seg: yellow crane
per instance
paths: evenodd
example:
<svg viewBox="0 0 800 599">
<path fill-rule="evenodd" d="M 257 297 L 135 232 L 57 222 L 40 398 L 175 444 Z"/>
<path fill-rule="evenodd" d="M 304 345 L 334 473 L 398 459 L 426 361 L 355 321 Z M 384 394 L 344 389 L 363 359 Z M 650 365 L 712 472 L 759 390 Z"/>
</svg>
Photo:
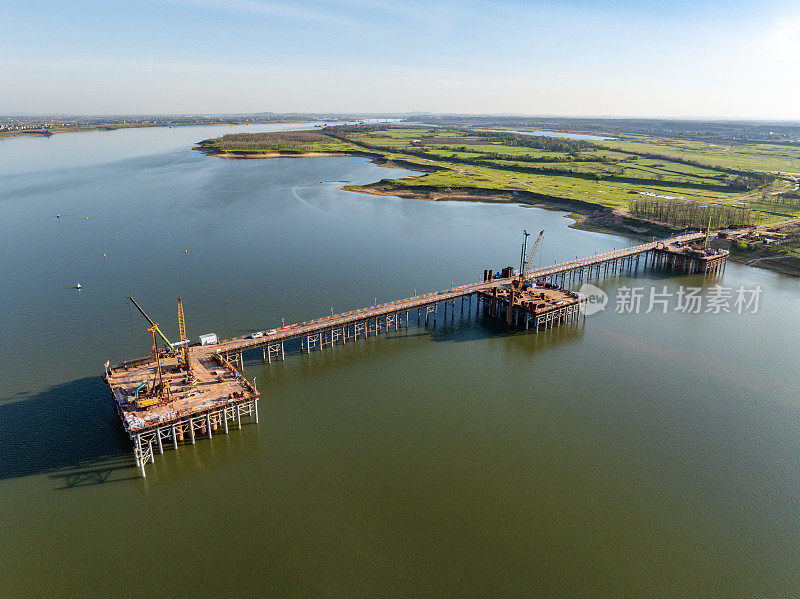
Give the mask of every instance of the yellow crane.
<svg viewBox="0 0 800 599">
<path fill-rule="evenodd" d="M 181 297 L 178 297 L 177 303 L 178 315 L 179 337 L 180 337 L 179 342 L 181 349 L 179 356 L 179 367 L 186 372 L 188 381 L 193 381 L 193 372 L 190 358 L 189 347 L 189 341 L 186 334 L 184 311 Z"/>
<path fill-rule="evenodd" d="M 167 401 L 169 398 L 169 391 L 164 382 L 159 352 L 156 340 L 156 333 L 161 331 L 158 328 L 158 323 L 153 323 L 152 327 L 147 330 L 152 333 L 153 344 L 152 348 L 156 358 L 156 380 L 151 388 L 148 388 L 149 381 L 146 382 L 137 389 L 136 398 L 136 407 L 140 409 L 159 403 L 159 401 Z M 140 393 L 143 389 L 145 391 Z"/>
</svg>

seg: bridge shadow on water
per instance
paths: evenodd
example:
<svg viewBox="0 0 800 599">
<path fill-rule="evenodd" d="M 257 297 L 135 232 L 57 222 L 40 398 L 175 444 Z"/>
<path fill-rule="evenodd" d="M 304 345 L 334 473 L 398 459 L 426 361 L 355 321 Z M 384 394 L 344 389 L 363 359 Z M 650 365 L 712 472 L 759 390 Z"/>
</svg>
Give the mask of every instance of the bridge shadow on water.
<svg viewBox="0 0 800 599">
<path fill-rule="evenodd" d="M 515 351 L 531 354 L 556 348 L 579 340 L 583 335 L 585 328 L 583 318 L 551 329 L 538 331 L 514 326 L 510 327 L 504 322 L 482 314 L 478 316 L 456 315 L 452 319 L 449 314 L 445 322 L 440 315 L 434 327 L 432 319 L 426 327 L 423 320 L 417 326 L 416 319 L 411 319 L 409 327 L 367 338 L 336 345 L 333 352 L 328 346 L 321 352 L 315 347 L 307 357 L 305 350 L 300 350 L 300 339 L 293 339 L 286 343 L 286 357 L 288 361 L 301 360 L 296 364 L 300 373 L 309 373 L 320 367 L 320 362 L 329 366 L 346 367 L 355 363 L 407 349 L 418 340 L 425 340 L 434 343 L 471 343 L 494 339 L 502 339 Z M 280 375 L 283 362 L 279 359 L 274 360 L 272 366 L 262 362 L 261 350 L 251 350 L 245 354 L 246 368 L 256 374 L 260 370 L 259 380 L 264 381 L 263 376 L 271 377 Z"/>
<path fill-rule="evenodd" d="M 105 382 L 98 376 L 80 379 L 57 385 L 37 393 L 23 394 L 0 405 L 0 480 L 46 474 L 62 483 L 60 488 L 70 488 L 128 479 L 137 477 L 128 442 L 121 428 Z"/>
<path fill-rule="evenodd" d="M 481 314 L 477 319 L 473 316 L 467 319 L 456 315 L 452 320 L 448 315 L 446 322 L 437 322 L 437 326 L 420 327 L 424 334 L 431 335 L 434 342 L 445 343 L 455 343 L 472 342 L 492 338 L 498 338 L 507 339 L 510 344 L 514 344 L 519 350 L 531 353 L 553 348 L 579 339 L 583 334 L 585 326 L 582 318 L 571 323 L 565 323 L 547 330 L 541 329 L 538 333 L 532 328 L 527 329 L 517 326 L 509 326 L 500 319 L 492 318 Z"/>
</svg>

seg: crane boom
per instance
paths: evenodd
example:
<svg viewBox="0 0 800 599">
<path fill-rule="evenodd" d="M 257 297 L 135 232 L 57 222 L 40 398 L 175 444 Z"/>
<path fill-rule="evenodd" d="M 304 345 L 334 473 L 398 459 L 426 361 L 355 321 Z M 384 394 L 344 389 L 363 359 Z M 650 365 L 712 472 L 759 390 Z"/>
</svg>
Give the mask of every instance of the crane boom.
<svg viewBox="0 0 800 599">
<path fill-rule="evenodd" d="M 178 297 L 177 303 L 178 309 L 179 340 L 183 341 L 187 339 L 186 334 L 184 313 L 182 303 L 181 297 Z"/>
<path fill-rule="evenodd" d="M 174 348 L 172 343 L 168 340 L 161 330 L 158 328 L 158 324 L 153 321 L 144 311 L 135 300 L 132 296 L 126 296 L 134 305 L 146 319 L 155 330 L 170 348 L 170 350 Z"/>
<path fill-rule="evenodd" d="M 520 279 L 523 283 L 526 280 L 535 256 L 537 252 L 543 236 L 545 230 L 541 230 L 524 264 L 524 268 L 520 272 Z"/>
<path fill-rule="evenodd" d="M 186 335 L 185 320 L 184 312 L 181 298 L 179 295 L 177 302 L 179 333 L 179 342 L 181 346 L 181 351 L 179 359 L 179 366 L 187 372 L 187 379 L 192 380 L 193 376 L 188 345 L 188 339 Z"/>
</svg>

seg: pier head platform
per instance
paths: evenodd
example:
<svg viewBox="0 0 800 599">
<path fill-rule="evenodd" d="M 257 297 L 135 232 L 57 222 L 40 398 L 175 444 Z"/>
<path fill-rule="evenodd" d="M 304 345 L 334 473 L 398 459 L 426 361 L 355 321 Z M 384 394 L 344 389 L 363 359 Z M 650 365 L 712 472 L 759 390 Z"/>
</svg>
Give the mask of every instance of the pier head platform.
<svg viewBox="0 0 800 599">
<path fill-rule="evenodd" d="M 688 241 L 678 241 L 671 242 L 667 241 L 657 243 L 652 253 L 653 266 L 670 268 L 691 274 L 714 275 L 723 273 L 729 254 L 728 250 L 706 247 L 695 245 Z"/>
<path fill-rule="evenodd" d="M 182 443 L 194 444 L 197 436 L 210 437 L 221 432 L 228 432 L 230 423 L 241 429 L 241 417 L 248 416 L 258 423 L 258 394 L 253 385 L 217 354 L 198 354 L 192 352 L 192 378 L 179 368 L 177 356 L 159 355 L 162 394 L 158 396 L 152 393 L 143 393 L 143 389 L 152 390 L 159 378 L 158 366 L 155 354 L 108 368 L 105 377 L 114 399 L 114 405 L 123 427 L 133 443 L 135 462 L 145 477 L 145 463 L 154 461 L 154 452 L 164 453 L 164 443 L 171 444 L 175 450 Z"/>
<path fill-rule="evenodd" d="M 538 332 L 540 328 L 547 329 L 565 323 L 574 321 L 580 313 L 581 307 L 588 299 L 573 291 L 561 287 L 557 284 L 544 280 L 538 280 L 534 282 L 525 282 L 518 278 L 507 278 L 501 283 L 488 290 L 483 290 L 478 293 L 490 316 L 503 320 L 509 326 L 517 326 L 527 330 L 531 328 Z M 485 271 L 484 275 L 487 279 L 491 277 L 491 271 Z"/>
</svg>

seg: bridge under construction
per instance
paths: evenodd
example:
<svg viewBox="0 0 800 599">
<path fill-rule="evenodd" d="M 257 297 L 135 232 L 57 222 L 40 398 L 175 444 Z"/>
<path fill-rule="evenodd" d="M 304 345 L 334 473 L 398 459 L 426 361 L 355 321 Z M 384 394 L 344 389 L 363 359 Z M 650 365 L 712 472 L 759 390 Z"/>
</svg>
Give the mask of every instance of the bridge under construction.
<svg viewBox="0 0 800 599">
<path fill-rule="evenodd" d="M 111 390 L 119 417 L 133 444 L 135 461 L 143 477 L 147 474 L 144 466 L 166 447 L 195 442 L 198 437 L 210 437 L 233 426 L 241 428 L 243 415 L 258 423 L 258 390 L 243 377 L 245 352 L 259 351 L 265 363 L 286 359 L 291 350 L 309 353 L 406 328 L 419 325 L 436 326 L 437 319 L 453 316 L 460 302 L 459 310 L 499 319 L 509 326 L 536 332 L 576 322 L 587 299 L 570 288 L 590 280 L 597 281 L 605 276 L 636 272 L 641 268 L 668 268 L 683 273 L 717 276 L 724 272 L 728 252 L 708 248 L 709 233 L 689 233 L 536 269 L 530 267 L 543 233 L 529 252 L 525 233 L 519 268 L 505 267 L 498 273 L 485 269 L 482 281 L 363 308 L 206 345 L 190 346 L 185 334 L 185 322 L 179 297 L 179 341 L 172 344 L 135 301 L 131 300 L 152 325 L 153 351 L 149 356 L 106 367 L 105 378 Z M 157 333 L 169 347 L 166 351 L 157 349 Z"/>
</svg>

